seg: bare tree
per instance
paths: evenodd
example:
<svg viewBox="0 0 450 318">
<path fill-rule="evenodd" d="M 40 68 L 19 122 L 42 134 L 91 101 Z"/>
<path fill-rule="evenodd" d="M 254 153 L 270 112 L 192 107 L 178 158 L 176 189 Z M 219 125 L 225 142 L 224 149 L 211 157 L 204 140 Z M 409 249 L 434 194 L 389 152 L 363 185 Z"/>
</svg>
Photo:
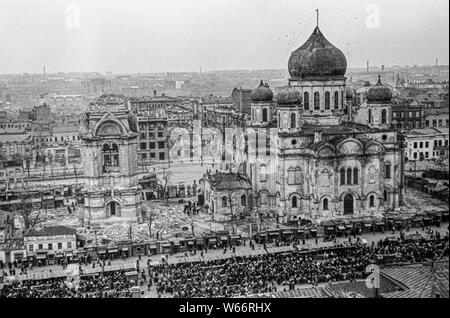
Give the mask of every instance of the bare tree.
<svg viewBox="0 0 450 318">
<path fill-rule="evenodd" d="M 165 171 L 165 169 L 163 169 L 163 171 L 162 175 L 157 175 L 156 183 L 160 190 L 162 194 L 162 196 L 165 200 L 165 205 L 168 206 L 169 194 L 169 187 L 171 186 L 172 182 L 172 172 L 170 171 Z"/>
<path fill-rule="evenodd" d="M 51 172 L 52 180 L 54 177 L 54 169 L 55 157 L 50 151 L 47 155 L 47 156 L 49 163 Z"/>
<path fill-rule="evenodd" d="M 27 153 L 26 154 L 24 157 L 25 164 L 27 171 L 28 178 L 30 178 L 30 169 L 32 157 L 31 154 Z"/>
<path fill-rule="evenodd" d="M 40 161 L 43 163 L 43 173 L 42 175 L 44 181 L 45 179 L 45 175 L 46 165 L 47 155 L 44 149 L 43 148 L 39 156 Z"/>
<path fill-rule="evenodd" d="M 62 154 L 61 159 L 61 165 L 62 165 L 64 169 L 63 171 L 64 177 L 65 177 L 67 173 L 67 169 L 66 158 L 65 154 Z"/>
<path fill-rule="evenodd" d="M 144 207 L 145 211 L 146 211 L 146 215 L 148 218 L 148 223 L 147 223 L 149 231 L 149 236 L 152 237 L 152 232 L 151 227 L 153 223 L 154 219 L 156 219 L 157 214 L 158 215 L 154 209 L 150 209 L 146 207 Z"/>
<path fill-rule="evenodd" d="M 19 219 L 25 231 L 29 229 L 33 228 L 37 225 L 43 221 L 40 218 L 40 211 L 35 212 L 32 203 L 26 201 L 26 198 L 22 198 L 20 203 L 16 204 L 14 207 L 14 211 L 17 216 Z"/>
<path fill-rule="evenodd" d="M 77 183 L 78 182 L 77 171 L 76 165 L 77 164 L 73 163 L 73 168 L 75 176 L 76 182 Z"/>
<path fill-rule="evenodd" d="M 23 155 L 20 153 L 14 153 L 12 156 L 12 160 L 16 162 L 18 164 L 23 164 Z"/>
<path fill-rule="evenodd" d="M 2 152 L 0 152 L 0 162 L 2 162 L 6 161 L 7 157 L 6 159 L 6 155 Z M 1 148 L 2 144 L 0 143 L 0 150 L 2 147 Z"/>
<path fill-rule="evenodd" d="M 131 241 L 132 241 L 133 238 L 132 233 L 132 224 L 129 224 L 128 232 L 128 236 Z"/>
</svg>

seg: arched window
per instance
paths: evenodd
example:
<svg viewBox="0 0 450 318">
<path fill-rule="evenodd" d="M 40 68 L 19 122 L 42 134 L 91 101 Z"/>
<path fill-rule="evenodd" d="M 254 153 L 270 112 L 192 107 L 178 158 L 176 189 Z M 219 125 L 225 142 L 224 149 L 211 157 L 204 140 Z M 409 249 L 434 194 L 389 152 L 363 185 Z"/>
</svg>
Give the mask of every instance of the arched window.
<svg viewBox="0 0 450 318">
<path fill-rule="evenodd" d="M 370 166 L 368 170 L 368 176 L 369 184 L 372 184 L 376 182 L 375 172 L 375 168 L 374 166 Z"/>
<path fill-rule="evenodd" d="M 262 115 L 262 120 L 263 122 L 267 122 L 268 120 L 268 113 L 267 108 L 263 108 Z"/>
<path fill-rule="evenodd" d="M 352 170 L 353 169 L 349 168 L 347 170 L 347 184 L 350 185 L 352 184 Z"/>
<path fill-rule="evenodd" d="M 304 108 L 305 110 L 309 110 L 310 103 L 309 92 L 304 92 Z"/>
<path fill-rule="evenodd" d="M 368 121 L 370 125 L 372 122 L 372 111 L 369 107 L 368 112 Z"/>
<path fill-rule="evenodd" d="M 344 108 L 344 93 L 345 92 L 341 91 L 341 108 Z"/>
<path fill-rule="evenodd" d="M 268 203 L 268 201 L 267 194 L 263 192 L 262 194 L 261 192 L 261 196 L 260 199 L 261 205 L 267 205 Z"/>
<path fill-rule="evenodd" d="M 119 152 L 118 145 L 115 143 L 108 142 L 110 143 L 105 143 L 102 148 L 103 164 L 103 168 L 104 172 L 107 172 L 114 168 L 111 167 L 118 167 L 119 165 Z"/>
<path fill-rule="evenodd" d="M 329 92 L 325 92 L 325 109 L 328 110 L 330 109 L 330 94 Z"/>
<path fill-rule="evenodd" d="M 338 91 L 335 91 L 334 96 L 334 108 L 337 109 L 338 109 L 339 103 L 339 95 Z"/>
<path fill-rule="evenodd" d="M 340 183 L 341 185 L 345 185 L 345 170 L 343 167 L 340 171 Z"/>
<path fill-rule="evenodd" d="M 241 198 L 241 206 L 246 206 L 247 204 L 247 200 L 246 195 L 242 195 Z"/>
<path fill-rule="evenodd" d="M 385 168 L 385 179 L 390 179 L 391 177 L 391 165 L 390 163 L 386 163 Z"/>
<path fill-rule="evenodd" d="M 328 200 L 326 197 L 323 201 L 323 209 L 324 211 L 328 211 L 329 207 L 328 204 Z"/>
<path fill-rule="evenodd" d="M 388 194 L 386 190 L 384 190 L 383 193 L 383 198 L 385 202 L 386 202 L 388 198 Z"/>
<path fill-rule="evenodd" d="M 293 113 L 291 115 L 291 121 L 290 128 L 292 129 L 296 128 L 296 115 L 297 114 Z"/>
<path fill-rule="evenodd" d="M 382 124 L 386 124 L 387 122 L 387 114 L 386 109 L 383 109 L 381 113 L 381 120 Z"/>
<path fill-rule="evenodd" d="M 314 110 L 319 110 L 320 108 L 320 97 L 319 92 L 315 92 L 314 95 Z"/>
<path fill-rule="evenodd" d="M 358 168 L 354 168 L 353 173 L 353 184 L 358 184 L 359 177 L 358 172 L 359 174 Z"/>
<path fill-rule="evenodd" d="M 296 196 L 293 196 L 291 200 L 291 204 L 292 208 L 297 208 L 298 206 L 298 200 Z"/>
<path fill-rule="evenodd" d="M 222 207 L 227 207 L 227 198 L 228 197 L 224 196 L 222 198 Z"/>
<path fill-rule="evenodd" d="M 295 170 L 292 168 L 291 167 L 288 171 L 288 184 L 295 184 Z"/>
<path fill-rule="evenodd" d="M 265 165 L 261 165 L 260 168 L 260 181 L 263 182 L 267 181 L 267 170 Z"/>
<path fill-rule="evenodd" d="M 369 205 L 370 207 L 374 207 L 375 205 L 374 201 L 375 201 L 374 195 L 371 195 L 369 198 Z"/>
<path fill-rule="evenodd" d="M 299 167 L 298 166 L 295 170 L 295 184 L 300 184 L 302 183 L 302 179 L 301 168 Z"/>
</svg>

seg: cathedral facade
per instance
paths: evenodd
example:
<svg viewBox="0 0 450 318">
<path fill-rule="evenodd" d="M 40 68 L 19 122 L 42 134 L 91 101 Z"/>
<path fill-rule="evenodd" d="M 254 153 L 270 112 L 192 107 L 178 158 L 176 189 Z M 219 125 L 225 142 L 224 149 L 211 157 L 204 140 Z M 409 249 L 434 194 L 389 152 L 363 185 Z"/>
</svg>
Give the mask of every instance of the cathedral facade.
<svg viewBox="0 0 450 318">
<path fill-rule="evenodd" d="M 346 218 L 356 216 L 379 216 L 385 211 L 394 209 L 403 201 L 403 137 L 391 126 L 392 112 L 390 102 L 392 95 L 390 89 L 379 82 L 368 90 L 366 102 L 358 107 L 354 114 L 346 99 L 352 99 L 352 92 L 346 85 L 347 62 L 343 53 L 326 39 L 317 26 L 309 39 L 299 48 L 291 54 L 288 65 L 290 76 L 287 86 L 275 97 L 268 85 L 262 82 L 251 94 L 251 126 L 259 135 L 263 131 L 277 131 L 256 139 L 267 138 L 265 150 L 256 149 L 256 157 L 271 154 L 262 160 L 250 160 L 244 166 L 245 173 L 250 176 L 259 208 L 275 212 L 285 219 L 321 219 Z"/>
<path fill-rule="evenodd" d="M 141 190 L 138 177 L 138 164 L 137 159 L 138 137 L 137 120 L 129 110 L 123 96 L 111 95 L 103 95 L 89 105 L 82 121 L 80 134 L 82 141 L 81 152 L 84 169 L 85 186 L 83 190 L 85 201 L 84 207 L 80 215 L 81 226 L 89 226 L 95 224 L 121 222 L 142 222 L 141 201 Z"/>
</svg>

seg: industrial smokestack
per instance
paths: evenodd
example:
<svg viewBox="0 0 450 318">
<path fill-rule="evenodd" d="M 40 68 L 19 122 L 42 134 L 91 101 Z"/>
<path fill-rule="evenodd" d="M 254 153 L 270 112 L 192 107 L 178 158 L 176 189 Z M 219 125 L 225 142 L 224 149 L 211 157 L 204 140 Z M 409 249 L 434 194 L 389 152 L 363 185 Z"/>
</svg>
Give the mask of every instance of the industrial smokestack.
<svg viewBox="0 0 450 318">
<path fill-rule="evenodd" d="M 369 61 L 367 61 L 367 73 L 369 73 Z"/>
</svg>

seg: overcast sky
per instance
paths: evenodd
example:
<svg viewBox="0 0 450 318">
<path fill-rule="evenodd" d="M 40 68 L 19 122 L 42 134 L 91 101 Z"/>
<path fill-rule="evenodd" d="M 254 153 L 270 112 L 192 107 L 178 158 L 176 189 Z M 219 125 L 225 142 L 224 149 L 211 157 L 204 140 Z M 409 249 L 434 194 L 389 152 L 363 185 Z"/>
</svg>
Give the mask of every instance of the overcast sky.
<svg viewBox="0 0 450 318">
<path fill-rule="evenodd" d="M 343 51 L 347 58 L 349 67 L 364 67 L 368 59 L 372 65 L 434 65 L 436 57 L 441 64 L 449 64 L 449 0 L 221 0 L 0 0 L 0 73 L 41 72 L 44 64 L 48 73 L 75 71 L 152 72 L 199 71 L 201 66 L 203 71 L 233 69 L 263 69 L 286 68 L 290 53 L 302 44 L 310 35 L 316 23 L 315 8 L 320 9 L 320 27 L 326 37 Z"/>
</svg>

